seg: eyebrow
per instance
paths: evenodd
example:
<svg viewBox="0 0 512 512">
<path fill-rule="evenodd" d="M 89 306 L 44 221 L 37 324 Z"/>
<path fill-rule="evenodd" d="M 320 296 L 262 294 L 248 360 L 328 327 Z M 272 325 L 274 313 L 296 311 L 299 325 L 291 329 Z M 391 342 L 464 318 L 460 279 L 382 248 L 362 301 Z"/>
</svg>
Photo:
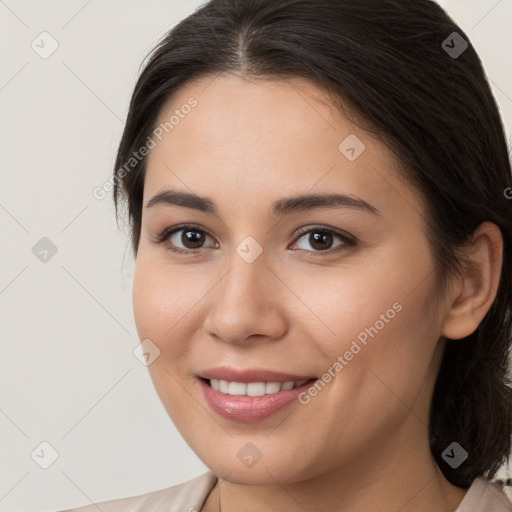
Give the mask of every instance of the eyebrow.
<svg viewBox="0 0 512 512">
<path fill-rule="evenodd" d="M 381 215 L 377 208 L 360 198 L 343 194 L 329 193 L 324 194 L 307 194 L 294 196 L 277 200 L 271 205 L 270 214 L 273 216 L 285 215 L 293 213 L 305 211 L 317 208 L 347 208 L 370 213 L 376 216 Z M 167 189 L 158 193 L 147 202 L 146 208 L 150 208 L 158 205 L 171 205 L 185 207 L 198 210 L 205 213 L 220 217 L 214 202 L 208 198 L 185 192 Z"/>
</svg>

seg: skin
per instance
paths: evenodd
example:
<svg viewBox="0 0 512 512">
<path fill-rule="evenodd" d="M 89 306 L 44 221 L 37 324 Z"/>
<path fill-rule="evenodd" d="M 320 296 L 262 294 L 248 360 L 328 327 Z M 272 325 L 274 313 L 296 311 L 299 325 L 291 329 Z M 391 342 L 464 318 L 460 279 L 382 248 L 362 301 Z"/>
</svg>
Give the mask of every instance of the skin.
<svg viewBox="0 0 512 512">
<path fill-rule="evenodd" d="M 219 489 L 223 512 L 296 510 L 391 511 L 455 511 L 467 491 L 449 484 L 435 463 L 428 445 L 428 410 L 446 338 L 459 339 L 473 333 L 495 298 L 502 258 L 502 241 L 499 229 L 488 221 L 480 226 L 468 255 L 476 264 L 472 271 L 453 279 L 444 298 L 432 300 L 437 289 L 431 252 L 424 233 L 426 209 L 420 194 L 399 178 L 396 158 L 386 146 L 334 108 L 326 92 L 304 79 L 249 81 L 233 74 L 190 81 L 163 108 L 158 122 L 164 122 L 193 95 L 199 104 L 150 151 L 145 181 L 141 236 L 134 275 L 133 302 L 139 339 L 151 339 L 162 353 L 148 368 L 154 385 L 169 415 L 190 447 L 221 480 L 206 500 L 204 512 L 219 511 Z M 320 377 L 350 346 L 359 333 L 374 324 L 397 301 L 403 308 L 306 406 L 295 402 L 263 421 L 245 425 L 220 417 L 210 409 L 199 388 L 197 374 L 208 368 L 223 365 L 246 369 L 256 367 Z M 378 209 L 380 216 L 349 208 L 319 208 L 272 218 L 268 213 L 272 201 L 296 194 L 334 192 L 360 197 Z M 166 187 L 211 198 L 219 210 L 219 217 L 183 206 L 161 205 L 145 208 L 148 200 Z M 343 231 L 357 239 L 357 246 L 345 246 L 335 233 L 325 247 L 333 252 L 323 256 L 308 234 L 298 237 L 297 230 L 320 225 Z M 182 231 L 159 245 L 152 240 L 164 229 L 182 223 L 195 223 L 207 233 L 201 248 L 183 244 Z M 337 147 L 350 134 L 355 134 L 367 147 L 355 161 L 349 161 Z M 235 249 L 249 235 L 264 249 L 252 264 L 241 258 Z M 261 452 L 260 461 L 247 468 L 236 454 L 249 441 Z M 190 253 L 177 255 L 168 249 L 174 246 Z"/>
</svg>

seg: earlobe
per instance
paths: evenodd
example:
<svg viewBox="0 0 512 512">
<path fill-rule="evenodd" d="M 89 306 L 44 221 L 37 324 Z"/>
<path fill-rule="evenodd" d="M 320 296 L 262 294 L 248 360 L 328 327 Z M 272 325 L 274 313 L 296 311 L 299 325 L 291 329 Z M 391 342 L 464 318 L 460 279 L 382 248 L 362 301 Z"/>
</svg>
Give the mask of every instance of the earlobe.
<svg viewBox="0 0 512 512">
<path fill-rule="evenodd" d="M 453 288 L 454 292 L 448 303 L 448 309 L 446 313 L 442 332 L 443 336 L 450 339 L 460 339 L 470 335 L 474 332 L 490 308 L 495 298 L 499 284 L 501 272 L 503 252 L 503 240 L 501 231 L 497 225 L 486 221 L 475 230 L 472 242 L 464 254 L 468 263 L 465 267 L 464 274 L 458 278 L 457 285 Z"/>
</svg>

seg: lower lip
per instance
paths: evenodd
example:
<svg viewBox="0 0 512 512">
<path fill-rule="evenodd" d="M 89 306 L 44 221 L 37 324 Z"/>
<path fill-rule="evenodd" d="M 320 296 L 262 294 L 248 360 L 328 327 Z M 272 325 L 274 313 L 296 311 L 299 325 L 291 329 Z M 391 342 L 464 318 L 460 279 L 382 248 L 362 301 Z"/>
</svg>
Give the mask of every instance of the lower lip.
<svg viewBox="0 0 512 512">
<path fill-rule="evenodd" d="M 250 423 L 260 421 L 269 417 L 289 404 L 294 401 L 298 401 L 298 396 L 315 382 L 311 380 L 299 387 L 293 389 L 256 397 L 231 395 L 215 390 L 199 377 L 199 382 L 204 394 L 206 400 L 212 409 L 221 416 L 232 421 L 243 423 Z"/>
</svg>

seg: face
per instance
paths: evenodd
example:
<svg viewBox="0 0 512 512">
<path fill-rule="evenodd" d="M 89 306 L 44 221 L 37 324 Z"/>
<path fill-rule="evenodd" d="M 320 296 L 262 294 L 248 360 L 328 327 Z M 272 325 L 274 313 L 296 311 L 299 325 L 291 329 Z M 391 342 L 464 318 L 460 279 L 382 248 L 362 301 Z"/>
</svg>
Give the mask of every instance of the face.
<svg viewBox="0 0 512 512">
<path fill-rule="evenodd" d="M 430 300 L 436 289 L 431 252 L 425 236 L 425 208 L 420 196 L 399 178 L 397 160 L 388 148 L 333 107 L 326 92 L 304 79 L 248 81 L 235 76 L 223 75 L 189 83 L 167 103 L 157 124 L 173 120 L 150 151 L 145 179 L 141 235 L 134 276 L 133 301 L 138 335 L 160 353 L 148 367 L 156 389 L 168 413 L 188 444 L 214 473 L 240 483 L 293 483 L 350 465 L 363 468 L 391 450 L 407 452 L 426 438 L 429 402 L 440 360 L 441 305 Z M 288 391 L 268 382 L 312 380 Z M 197 195 L 208 203 L 187 201 L 166 191 Z M 237 373 L 255 369 L 277 372 L 285 375 Z M 304 195 L 316 195 L 316 200 L 288 200 Z M 228 382 L 208 385 L 206 376 Z M 264 396 L 238 396 L 242 392 Z M 229 382 L 258 383 L 246 386 Z"/>
</svg>

